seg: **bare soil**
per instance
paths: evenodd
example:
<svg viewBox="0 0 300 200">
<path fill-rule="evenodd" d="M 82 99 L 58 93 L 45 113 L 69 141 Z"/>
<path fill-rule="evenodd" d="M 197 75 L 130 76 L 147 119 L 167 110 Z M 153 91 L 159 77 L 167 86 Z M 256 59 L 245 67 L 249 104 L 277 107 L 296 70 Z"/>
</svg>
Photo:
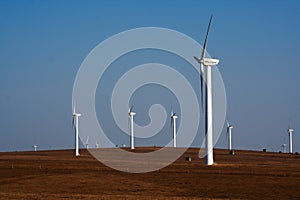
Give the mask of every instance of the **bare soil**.
<svg viewBox="0 0 300 200">
<path fill-rule="evenodd" d="M 0 199 L 274 199 L 300 199 L 300 155 L 235 150 L 235 155 L 230 155 L 227 150 L 214 149 L 216 165 L 206 166 L 203 159 L 198 158 L 199 149 L 191 148 L 175 162 L 167 167 L 154 172 L 135 174 L 117 171 L 106 166 L 92 157 L 86 150 L 81 150 L 81 157 L 75 157 L 73 150 L 40 151 L 34 152 L 12 152 L 0 153 Z M 136 148 L 136 152 L 154 151 L 158 147 L 148 147 L 146 148 Z M 185 157 L 191 157 L 192 161 L 187 161 Z"/>
</svg>

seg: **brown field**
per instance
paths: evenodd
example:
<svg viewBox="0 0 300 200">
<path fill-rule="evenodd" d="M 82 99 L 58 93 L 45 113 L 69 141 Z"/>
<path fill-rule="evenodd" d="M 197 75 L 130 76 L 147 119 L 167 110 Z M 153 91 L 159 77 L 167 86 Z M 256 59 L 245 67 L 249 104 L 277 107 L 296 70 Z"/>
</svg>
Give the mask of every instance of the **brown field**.
<svg viewBox="0 0 300 200">
<path fill-rule="evenodd" d="M 117 171 L 105 166 L 94 158 L 85 150 L 81 150 L 81 157 L 73 157 L 73 150 L 44 151 L 32 152 L 18 152 L 0 153 L 0 199 L 300 199 L 300 155 L 285 154 L 249 151 L 235 151 L 235 155 L 229 155 L 227 150 L 215 149 L 215 160 L 217 164 L 213 166 L 204 166 L 204 159 L 198 159 L 198 153 L 199 149 L 191 148 L 179 159 L 170 166 L 154 172 L 139 174 L 133 174 Z M 137 148 L 135 152 L 150 151 L 156 148 Z M 192 161 L 185 161 L 186 156 L 191 156 Z"/>
</svg>

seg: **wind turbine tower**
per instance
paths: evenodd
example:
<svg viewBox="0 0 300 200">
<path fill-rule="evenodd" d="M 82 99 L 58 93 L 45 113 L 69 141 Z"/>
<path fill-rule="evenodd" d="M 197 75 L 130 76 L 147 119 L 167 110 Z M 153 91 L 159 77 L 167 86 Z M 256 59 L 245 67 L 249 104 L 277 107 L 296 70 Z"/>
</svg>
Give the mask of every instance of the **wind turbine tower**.
<svg viewBox="0 0 300 200">
<path fill-rule="evenodd" d="M 78 123 L 79 125 L 78 121 L 80 120 L 78 120 L 81 115 L 82 114 L 76 113 L 75 108 L 75 107 L 74 105 L 73 112 L 73 126 L 75 123 L 75 156 L 79 156 L 80 155 L 79 152 L 79 142 Z"/>
<path fill-rule="evenodd" d="M 89 136 L 87 136 L 87 141 L 86 139 L 85 145 L 86 149 L 88 149 L 89 141 Z"/>
<path fill-rule="evenodd" d="M 206 69 L 206 94 L 205 92 L 206 99 L 205 110 L 206 118 L 205 130 L 206 138 L 205 136 L 206 142 L 206 164 L 208 165 L 212 165 L 214 164 L 213 155 L 213 123 L 212 102 L 212 77 L 211 68 L 219 63 L 219 59 L 207 58 L 205 56 L 207 41 L 209 32 L 212 19 L 212 15 L 211 17 L 208 26 L 208 27 L 202 51 L 201 58 L 194 57 L 196 60 L 200 65 L 201 90 L 202 98 L 203 98 L 203 82 L 204 68 L 205 65 Z M 203 103 L 204 101 L 202 99 L 202 109 L 203 107 Z"/>
<path fill-rule="evenodd" d="M 283 149 L 283 153 L 286 153 L 286 144 L 283 144 L 281 145 Z"/>
<path fill-rule="evenodd" d="M 288 129 L 289 137 L 289 153 L 293 153 L 293 149 L 292 136 L 294 129 L 290 128 Z"/>
<path fill-rule="evenodd" d="M 228 142 L 228 148 L 231 152 L 232 148 L 232 133 L 233 125 L 232 125 L 227 122 L 227 128 Z"/>
<path fill-rule="evenodd" d="M 134 146 L 134 123 L 133 118 L 134 120 L 134 115 L 136 115 L 136 113 L 132 111 L 133 106 L 129 109 L 128 113 L 130 121 L 130 131 L 131 141 L 130 146 L 131 144 L 131 149 L 132 149 L 136 148 Z"/>
<path fill-rule="evenodd" d="M 176 144 L 176 131 L 177 133 L 176 128 L 176 119 L 179 117 L 174 113 L 172 111 L 171 116 L 172 121 L 171 122 L 173 126 L 173 147 L 174 147 L 178 146 Z"/>
<path fill-rule="evenodd" d="M 31 146 L 33 147 L 34 151 L 37 151 L 38 146 L 36 145 Z"/>
</svg>

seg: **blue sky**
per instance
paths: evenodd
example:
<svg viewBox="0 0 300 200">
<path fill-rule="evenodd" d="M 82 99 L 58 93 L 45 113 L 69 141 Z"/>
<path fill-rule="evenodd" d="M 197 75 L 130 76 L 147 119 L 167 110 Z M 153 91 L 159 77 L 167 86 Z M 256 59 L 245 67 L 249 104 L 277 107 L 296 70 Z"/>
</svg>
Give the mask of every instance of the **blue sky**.
<svg viewBox="0 0 300 200">
<path fill-rule="evenodd" d="M 288 142 L 287 126 L 290 122 L 294 129 L 294 151 L 300 151 L 300 103 L 299 84 L 300 86 L 298 59 L 300 52 L 299 2 L 290 0 L 286 1 L 172 1 L 166 2 L 154 1 L 46 1 L 16 1 L 2 0 L 0 4 L 0 113 L 0 151 L 29 150 L 33 144 L 38 144 L 41 149 L 73 148 L 73 133 L 71 123 L 71 109 L 73 83 L 78 69 L 86 56 L 98 43 L 115 34 L 133 28 L 150 26 L 170 28 L 181 32 L 202 43 L 210 14 L 215 15 L 207 49 L 210 54 L 221 59 L 219 67 L 226 87 L 228 106 L 228 117 L 235 127 L 233 131 L 235 148 L 244 149 L 260 149 L 265 148 L 276 151 L 280 151 L 280 144 Z M 216 147 L 226 148 L 225 134 L 223 133 Z"/>
</svg>

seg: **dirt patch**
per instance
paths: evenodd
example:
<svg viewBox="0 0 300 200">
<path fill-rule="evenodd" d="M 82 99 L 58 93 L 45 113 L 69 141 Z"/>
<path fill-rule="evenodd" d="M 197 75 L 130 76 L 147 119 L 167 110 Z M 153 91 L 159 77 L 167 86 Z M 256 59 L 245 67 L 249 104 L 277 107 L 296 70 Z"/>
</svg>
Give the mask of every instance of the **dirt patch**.
<svg viewBox="0 0 300 200">
<path fill-rule="evenodd" d="M 198 149 L 190 148 L 175 162 L 169 166 L 154 172 L 139 174 L 131 174 L 114 170 L 97 161 L 85 150 L 81 150 L 81 157 L 75 157 L 72 150 L 28 152 L 20 152 L 0 153 L 0 199 L 117 199 L 235 199 L 300 199 L 300 155 L 272 153 L 249 151 L 235 151 L 235 155 L 229 155 L 228 150 L 214 150 L 216 164 L 212 166 L 204 166 L 204 159 L 198 159 Z M 135 148 L 134 152 L 149 152 L 158 149 L 157 147 Z M 191 161 L 187 161 L 185 157 L 191 157 Z"/>
</svg>

